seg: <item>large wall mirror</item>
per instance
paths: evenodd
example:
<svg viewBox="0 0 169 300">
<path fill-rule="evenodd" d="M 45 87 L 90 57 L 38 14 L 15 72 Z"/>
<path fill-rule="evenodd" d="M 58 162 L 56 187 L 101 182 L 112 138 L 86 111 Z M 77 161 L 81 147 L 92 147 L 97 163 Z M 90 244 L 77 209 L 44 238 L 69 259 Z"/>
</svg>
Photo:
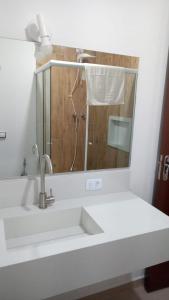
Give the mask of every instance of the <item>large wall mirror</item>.
<svg viewBox="0 0 169 300">
<path fill-rule="evenodd" d="M 65 47 L 53 45 L 53 52 L 45 58 L 36 60 L 34 43 L 0 38 L 0 97 L 1 101 L 0 118 L 0 177 L 22 176 L 38 174 L 39 168 L 39 156 L 45 153 L 51 157 L 54 173 L 129 167 L 130 162 L 134 109 L 139 58 L 95 51 Z"/>
</svg>

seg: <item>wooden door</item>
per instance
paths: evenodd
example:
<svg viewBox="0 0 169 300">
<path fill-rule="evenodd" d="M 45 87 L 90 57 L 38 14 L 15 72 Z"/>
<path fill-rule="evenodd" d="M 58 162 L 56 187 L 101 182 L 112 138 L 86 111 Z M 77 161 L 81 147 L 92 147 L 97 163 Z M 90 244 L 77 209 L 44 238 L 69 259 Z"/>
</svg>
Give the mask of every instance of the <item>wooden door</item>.
<svg viewBox="0 0 169 300">
<path fill-rule="evenodd" d="M 165 91 L 162 118 L 161 129 L 158 160 L 157 171 L 155 183 L 154 192 L 153 202 L 154 206 L 169 216 L 169 59 L 168 64 L 167 71 Z M 145 287 L 148 292 L 167 287 L 169 287 L 169 262 L 167 262 L 151 267 L 147 268 L 145 272 Z"/>
</svg>

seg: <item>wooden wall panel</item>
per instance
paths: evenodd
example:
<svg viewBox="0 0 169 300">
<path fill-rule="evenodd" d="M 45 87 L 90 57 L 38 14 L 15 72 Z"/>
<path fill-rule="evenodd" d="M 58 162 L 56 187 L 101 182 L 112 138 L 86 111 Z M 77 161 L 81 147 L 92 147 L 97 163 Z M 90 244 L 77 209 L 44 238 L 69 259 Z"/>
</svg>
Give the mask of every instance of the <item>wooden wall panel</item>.
<svg viewBox="0 0 169 300">
<path fill-rule="evenodd" d="M 53 163 L 55 172 L 60 172 L 69 171 L 71 166 L 74 154 L 75 140 L 75 124 L 74 112 L 71 100 L 69 96 L 76 76 L 76 69 L 52 67 L 52 81 L 51 116 L 52 117 L 51 124 L 52 159 Z M 83 91 L 85 91 L 84 86 L 79 86 L 76 90 L 73 96 L 74 104 L 77 112 L 78 118 L 78 147 L 77 156 L 74 168 L 74 170 L 83 170 L 84 164 L 84 152 L 85 130 L 85 121 L 81 117 L 82 114 L 85 113 L 85 96 Z"/>
<path fill-rule="evenodd" d="M 77 73 L 77 69 L 60 67 L 51 67 L 51 74 L 51 137 L 52 145 L 51 154 L 55 172 L 61 172 L 70 171 L 70 168 L 73 157 L 75 144 L 75 122 L 73 116 L 73 109 L 70 97 L 69 96 Z M 96 169 L 127 167 L 129 163 L 129 153 L 114 148 L 107 145 L 108 120 L 110 115 L 116 116 L 131 117 L 132 119 L 133 113 L 134 89 L 134 75 L 126 75 L 125 105 L 103 106 L 89 106 L 89 134 L 88 157 L 88 164 L 87 166 L 89 170 Z M 83 170 L 84 166 L 85 122 L 87 121 L 81 116 L 85 116 L 86 112 L 86 84 L 84 79 L 78 86 L 73 96 L 74 103 L 78 117 L 78 139 L 77 156 L 74 168 L 75 171 L 79 170 Z M 139 60 L 137 57 L 133 57 L 107 53 L 85 50 L 85 52 L 95 56 L 87 61 L 98 64 L 111 65 L 138 69 Z M 76 61 L 77 57 L 76 50 L 75 48 L 64 47 L 55 45 L 51 56 L 42 61 L 38 66 L 42 65 L 50 59 L 55 59 L 69 61 Z"/>
<path fill-rule="evenodd" d="M 88 170 L 97 169 L 127 167 L 129 166 L 130 158 L 130 153 L 114 148 L 108 145 L 107 144 L 108 124 L 109 116 L 117 116 L 133 118 L 133 112 L 135 89 L 135 75 L 131 74 L 126 74 L 125 95 L 125 102 L 123 105 L 101 106 L 90 106 L 89 113 L 90 111 L 89 124 L 89 135 L 88 156 Z M 130 58 L 111 54 L 107 57 L 98 53 L 99 58 L 96 59 L 97 63 L 115 65 L 134 68 L 138 67 L 136 58 Z"/>
</svg>

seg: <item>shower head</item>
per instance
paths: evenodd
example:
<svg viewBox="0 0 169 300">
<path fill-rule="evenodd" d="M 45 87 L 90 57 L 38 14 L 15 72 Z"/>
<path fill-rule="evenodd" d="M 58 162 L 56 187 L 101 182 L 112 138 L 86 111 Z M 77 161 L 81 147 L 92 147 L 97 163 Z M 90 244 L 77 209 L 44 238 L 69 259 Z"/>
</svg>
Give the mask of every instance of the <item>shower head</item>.
<svg viewBox="0 0 169 300">
<path fill-rule="evenodd" d="M 95 58 L 96 57 L 87 53 L 82 53 L 77 56 L 77 61 L 82 63 L 85 59 L 91 58 Z"/>
<path fill-rule="evenodd" d="M 94 55 L 90 55 L 90 54 L 84 52 L 84 50 L 80 49 L 75 50 L 77 51 L 77 62 L 83 63 L 84 61 L 85 60 L 89 58 L 95 58 L 95 56 Z"/>
</svg>

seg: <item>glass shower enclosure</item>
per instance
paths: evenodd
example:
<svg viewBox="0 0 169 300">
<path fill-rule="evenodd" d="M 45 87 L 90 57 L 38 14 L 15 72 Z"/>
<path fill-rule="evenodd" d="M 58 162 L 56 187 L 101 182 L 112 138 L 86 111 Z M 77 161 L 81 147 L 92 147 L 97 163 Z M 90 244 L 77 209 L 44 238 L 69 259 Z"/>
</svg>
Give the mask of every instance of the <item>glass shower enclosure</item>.
<svg viewBox="0 0 169 300">
<path fill-rule="evenodd" d="M 84 64 L 75 62 L 57 61 L 51 61 L 37 69 L 36 75 L 37 91 L 37 143 L 40 155 L 47 153 L 51 158 L 53 168 L 55 173 L 59 173 L 73 171 L 80 171 L 115 168 L 128 167 L 130 163 L 130 158 L 132 135 L 136 89 L 137 75 L 137 69 L 129 69 L 125 68 L 126 77 L 125 96 L 125 101 L 124 105 L 105 105 L 99 106 L 91 105 L 87 105 L 86 96 L 86 83 L 84 73 Z M 75 92 L 71 95 L 72 87 Z M 80 74 L 78 78 L 76 74 Z"/>
</svg>

